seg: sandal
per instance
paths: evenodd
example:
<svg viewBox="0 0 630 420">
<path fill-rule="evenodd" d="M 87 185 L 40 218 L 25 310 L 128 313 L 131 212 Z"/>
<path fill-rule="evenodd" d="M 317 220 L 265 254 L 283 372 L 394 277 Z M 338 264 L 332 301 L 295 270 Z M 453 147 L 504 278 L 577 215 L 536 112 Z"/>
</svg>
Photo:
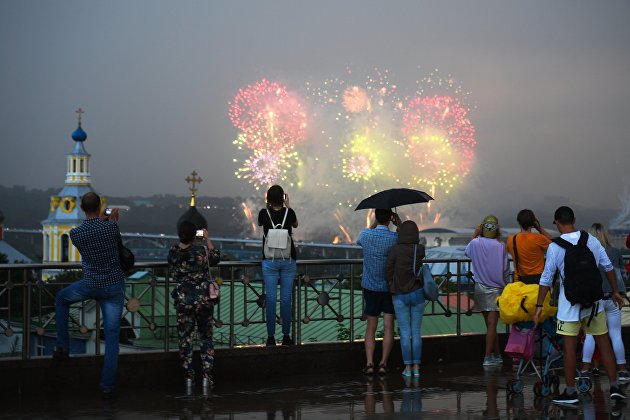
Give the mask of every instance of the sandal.
<svg viewBox="0 0 630 420">
<path fill-rule="evenodd" d="M 378 370 L 378 374 L 380 375 L 384 375 L 390 372 L 389 371 L 389 370 L 385 364 L 381 363 L 379 366 Z"/>
<path fill-rule="evenodd" d="M 362 369 L 362 372 L 366 375 L 373 375 L 374 373 L 374 365 L 370 363 L 371 364 L 367 364 L 365 368 Z"/>
</svg>

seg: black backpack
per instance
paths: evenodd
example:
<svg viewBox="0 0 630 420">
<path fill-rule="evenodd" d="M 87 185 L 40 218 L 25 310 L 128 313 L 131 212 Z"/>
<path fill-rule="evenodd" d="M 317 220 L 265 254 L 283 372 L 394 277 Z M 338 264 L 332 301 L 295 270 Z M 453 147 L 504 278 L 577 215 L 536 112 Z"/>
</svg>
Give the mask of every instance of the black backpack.
<svg viewBox="0 0 630 420">
<path fill-rule="evenodd" d="M 575 245 L 559 237 L 553 239 L 553 242 L 560 246 L 565 250 L 564 264 L 564 276 L 563 280 L 565 297 L 573 305 L 577 304 L 584 308 L 592 307 L 595 303 L 604 297 L 602 289 L 602 279 L 594 256 L 591 250 L 587 247 L 588 233 L 580 230 L 580 237 L 577 244 Z"/>
</svg>

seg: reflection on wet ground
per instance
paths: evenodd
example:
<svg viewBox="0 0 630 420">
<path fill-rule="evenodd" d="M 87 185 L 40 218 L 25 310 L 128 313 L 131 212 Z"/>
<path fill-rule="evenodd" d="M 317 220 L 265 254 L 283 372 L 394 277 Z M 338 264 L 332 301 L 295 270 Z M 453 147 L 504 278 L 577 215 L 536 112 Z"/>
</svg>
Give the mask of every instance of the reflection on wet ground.
<svg viewBox="0 0 630 420">
<path fill-rule="evenodd" d="M 511 395 L 506 390 L 506 384 L 513 374 L 509 369 L 484 371 L 482 367 L 467 364 L 427 368 L 418 379 L 403 379 L 399 372 L 392 371 L 385 377 L 376 376 L 369 378 L 357 373 L 293 377 L 259 382 L 250 381 L 247 377 L 235 378 L 230 384 L 219 384 L 210 395 L 204 395 L 199 387 L 188 396 L 182 384 L 174 384 L 171 389 L 122 389 L 118 399 L 113 401 L 101 401 L 100 395 L 88 394 L 81 395 L 65 393 L 61 390 L 42 390 L 42 395 L 21 397 L 2 402 L 1 418 L 129 418 L 140 419 L 156 417 L 174 419 L 212 418 L 221 419 L 340 419 L 374 417 L 403 418 L 525 419 L 540 418 L 574 418 L 578 419 L 621 418 L 630 413 L 630 409 L 623 404 L 613 405 L 608 397 L 608 382 L 606 378 L 596 378 L 591 392 L 582 396 L 580 405 L 572 409 L 561 408 L 551 403 L 551 397 L 542 398 L 534 396 L 533 387 L 537 377 L 524 377 L 525 388 L 521 394 Z"/>
</svg>

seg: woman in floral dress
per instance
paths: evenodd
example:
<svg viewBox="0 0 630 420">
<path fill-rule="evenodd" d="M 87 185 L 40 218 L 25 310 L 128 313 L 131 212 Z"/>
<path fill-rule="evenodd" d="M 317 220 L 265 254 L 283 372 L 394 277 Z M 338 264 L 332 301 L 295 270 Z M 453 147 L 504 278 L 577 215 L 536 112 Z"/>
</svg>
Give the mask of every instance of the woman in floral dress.
<svg viewBox="0 0 630 420">
<path fill-rule="evenodd" d="M 201 346 L 201 357 L 203 369 L 203 378 L 202 383 L 204 388 L 213 388 L 212 371 L 214 362 L 213 327 L 212 327 L 214 304 L 209 295 L 209 285 L 212 280 L 209 271 L 209 266 L 218 264 L 220 257 L 219 251 L 215 249 L 208 236 L 208 231 L 204 229 L 202 238 L 195 239 L 196 231 L 195 225 L 188 221 L 183 221 L 178 228 L 179 243 L 171 247 L 168 256 L 168 261 L 171 268 L 176 285 L 171 294 L 177 314 L 177 326 L 180 358 L 184 372 L 186 387 L 192 387 L 195 379 L 195 373 L 192 363 L 193 345 L 192 334 L 196 324 Z"/>
</svg>

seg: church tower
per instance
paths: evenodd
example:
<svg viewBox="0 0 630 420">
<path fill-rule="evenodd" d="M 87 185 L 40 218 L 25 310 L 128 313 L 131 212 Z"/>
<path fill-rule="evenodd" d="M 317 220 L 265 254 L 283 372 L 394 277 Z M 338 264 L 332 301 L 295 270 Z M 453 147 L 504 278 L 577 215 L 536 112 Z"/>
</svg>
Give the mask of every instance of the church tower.
<svg viewBox="0 0 630 420">
<path fill-rule="evenodd" d="M 76 112 L 78 117 L 78 126 L 71 136 L 75 143 L 72 150 L 67 156 L 67 167 L 65 185 L 57 195 L 51 197 L 48 218 L 42 222 L 43 230 L 43 262 L 78 262 L 82 259 L 77 249 L 72 245 L 69 235 L 71 229 L 81 224 L 85 218 L 80 206 L 81 197 L 86 193 L 93 191 L 91 184 L 91 177 L 89 169 L 90 156 L 84 148 L 84 143 L 87 138 L 87 134 L 82 128 L 81 122 L 83 111 L 80 107 Z"/>
</svg>

